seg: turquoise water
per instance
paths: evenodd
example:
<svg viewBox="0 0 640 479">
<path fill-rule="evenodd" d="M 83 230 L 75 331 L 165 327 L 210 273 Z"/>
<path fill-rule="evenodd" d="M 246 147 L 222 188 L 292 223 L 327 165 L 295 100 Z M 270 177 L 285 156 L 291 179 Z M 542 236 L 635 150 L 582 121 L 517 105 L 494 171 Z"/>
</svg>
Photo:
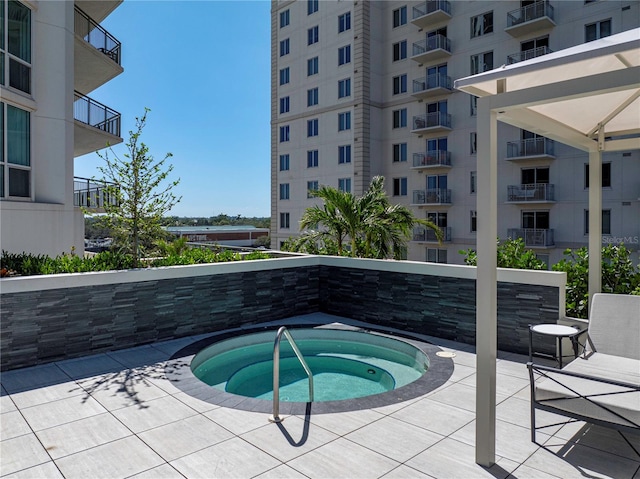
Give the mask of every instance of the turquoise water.
<svg viewBox="0 0 640 479">
<path fill-rule="evenodd" d="M 326 401 L 348 399 L 372 395 L 392 390 L 416 380 L 427 371 L 428 360 L 422 351 L 404 342 L 389 338 L 358 332 L 326 329 L 322 330 L 293 330 L 292 335 L 312 371 L 314 379 L 314 401 Z M 275 332 L 248 335 L 217 343 L 198 353 L 192 362 L 192 370 L 197 377 L 210 386 L 235 394 L 261 399 L 271 400 L 273 396 L 273 342 Z M 309 400 L 308 377 L 285 339 L 281 343 L 280 376 L 280 401 L 305 402 Z"/>
</svg>

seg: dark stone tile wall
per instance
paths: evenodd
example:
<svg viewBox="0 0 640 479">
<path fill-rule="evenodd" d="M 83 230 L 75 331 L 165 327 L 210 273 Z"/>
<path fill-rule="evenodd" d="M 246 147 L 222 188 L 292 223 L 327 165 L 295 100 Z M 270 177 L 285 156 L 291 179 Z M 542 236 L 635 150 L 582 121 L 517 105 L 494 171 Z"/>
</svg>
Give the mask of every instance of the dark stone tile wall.
<svg viewBox="0 0 640 479">
<path fill-rule="evenodd" d="M 5 294 L 1 295 L 0 322 L 0 367 L 6 370 L 145 344 L 157 341 L 217 331 L 319 311 L 470 344 L 475 344 L 475 280 L 361 269 L 323 266 L 304 267 L 94 286 Z M 528 323 L 555 322 L 558 315 L 558 290 L 553 287 L 498 283 L 498 349 L 526 354 L 528 350 Z M 553 341 L 545 343 L 536 342 L 537 351 L 551 353 L 554 349 Z"/>
</svg>

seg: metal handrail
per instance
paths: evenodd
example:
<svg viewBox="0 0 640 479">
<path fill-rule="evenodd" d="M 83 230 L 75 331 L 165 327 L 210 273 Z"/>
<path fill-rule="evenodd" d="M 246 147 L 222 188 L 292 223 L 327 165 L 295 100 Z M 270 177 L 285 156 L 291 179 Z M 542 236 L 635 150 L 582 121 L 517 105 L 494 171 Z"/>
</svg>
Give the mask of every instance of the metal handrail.
<svg viewBox="0 0 640 479">
<path fill-rule="evenodd" d="M 286 327 L 283 326 L 278 329 L 274 343 L 273 360 L 273 415 L 268 419 L 272 422 L 281 422 L 282 420 L 279 416 L 279 394 L 280 352 L 280 343 L 282 335 L 284 334 L 305 371 L 309 379 L 309 402 L 313 402 L 314 398 L 313 375 L 303 356 L 293 338 Z"/>
</svg>

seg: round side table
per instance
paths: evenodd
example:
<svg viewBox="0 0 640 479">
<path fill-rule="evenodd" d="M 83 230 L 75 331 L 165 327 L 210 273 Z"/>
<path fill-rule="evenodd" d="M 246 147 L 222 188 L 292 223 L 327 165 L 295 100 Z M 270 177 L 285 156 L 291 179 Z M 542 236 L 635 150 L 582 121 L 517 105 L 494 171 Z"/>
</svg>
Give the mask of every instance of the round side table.
<svg viewBox="0 0 640 479">
<path fill-rule="evenodd" d="M 532 361 L 533 353 L 533 332 L 542 335 L 555 337 L 557 341 L 558 353 L 558 357 L 552 356 L 558 362 L 560 370 L 562 367 L 563 356 L 562 351 L 562 338 L 570 338 L 573 347 L 574 357 L 578 358 L 578 335 L 584 332 L 579 329 L 569 326 L 554 324 L 540 324 L 536 325 L 529 325 L 529 361 Z"/>
</svg>

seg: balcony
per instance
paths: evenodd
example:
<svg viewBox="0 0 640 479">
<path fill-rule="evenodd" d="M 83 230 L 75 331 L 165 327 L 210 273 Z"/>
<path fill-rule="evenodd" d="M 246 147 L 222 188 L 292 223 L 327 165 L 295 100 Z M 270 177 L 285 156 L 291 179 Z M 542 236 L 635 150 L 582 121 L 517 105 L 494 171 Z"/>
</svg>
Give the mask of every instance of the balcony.
<svg viewBox="0 0 640 479">
<path fill-rule="evenodd" d="M 508 185 L 507 203 L 550 203 L 555 202 L 555 193 L 553 184 L 522 184 L 520 185 Z"/>
<path fill-rule="evenodd" d="M 554 141 L 544 137 L 536 137 L 507 143 L 507 160 L 513 161 L 528 160 L 538 160 L 542 159 L 553 160 L 555 159 L 554 147 Z"/>
<path fill-rule="evenodd" d="M 439 133 L 451 130 L 451 115 L 446 113 L 438 112 L 433 112 L 413 117 L 413 126 L 412 133 L 422 134 L 423 133 Z"/>
<path fill-rule="evenodd" d="M 451 93 L 452 91 L 452 82 L 450 76 L 438 74 L 433 74 L 413 81 L 413 96 L 422 99 L 428 98 L 434 96 Z"/>
<path fill-rule="evenodd" d="M 447 168 L 451 168 L 451 153 L 444 150 L 434 150 L 423 153 L 414 153 L 413 158 L 413 169 L 424 169 Z"/>
<path fill-rule="evenodd" d="M 108 145 L 114 145 L 124 141 L 120 137 L 120 114 L 106 106 L 90 98 L 75 92 L 75 99 L 73 107 L 74 111 L 74 158 L 104 148 Z"/>
<path fill-rule="evenodd" d="M 74 16 L 74 28 L 75 32 L 74 49 L 74 88 L 83 93 L 89 93 L 124 71 L 121 65 L 121 44 L 112 35 L 76 6 Z"/>
<path fill-rule="evenodd" d="M 118 198 L 114 189 L 116 186 L 115 184 L 102 181 L 78 177 L 74 177 L 74 206 L 84 208 L 93 212 L 104 212 L 105 205 L 118 206 Z"/>
<path fill-rule="evenodd" d="M 525 241 L 525 246 L 530 247 L 538 247 L 543 248 L 555 246 L 554 239 L 554 229 L 548 229 L 518 228 L 520 229 L 508 229 L 507 237 L 514 239 L 521 238 Z"/>
<path fill-rule="evenodd" d="M 556 26 L 554 19 L 554 9 L 547 1 L 543 0 L 512 11 L 507 14 L 507 26 L 504 31 L 515 37 L 518 37 L 530 34 L 540 30 Z"/>
<path fill-rule="evenodd" d="M 429 189 L 427 190 L 414 190 L 412 204 L 417 206 L 426 205 L 436 206 L 437 205 L 451 205 L 451 189 Z"/>
<path fill-rule="evenodd" d="M 432 229 L 423 227 L 416 227 L 413 231 L 413 241 L 418 242 L 438 242 L 438 240 L 435 233 Z M 443 237 L 443 242 L 451 242 L 451 227 L 440 227 L 441 232 Z"/>
<path fill-rule="evenodd" d="M 440 60 L 451 56 L 451 40 L 442 35 L 438 34 L 433 36 L 428 37 L 413 44 L 413 51 L 411 59 L 419 63 L 425 63 Z"/>
<path fill-rule="evenodd" d="M 507 64 L 514 64 L 523 61 L 542 56 L 553 52 L 550 48 L 546 46 L 536 48 L 532 49 L 515 53 L 508 55 L 507 60 Z"/>
<path fill-rule="evenodd" d="M 447 21 L 451 18 L 451 5 L 449 1 L 443 0 L 430 0 L 413 7 L 412 23 L 420 28 L 425 28 L 442 22 Z"/>
</svg>

